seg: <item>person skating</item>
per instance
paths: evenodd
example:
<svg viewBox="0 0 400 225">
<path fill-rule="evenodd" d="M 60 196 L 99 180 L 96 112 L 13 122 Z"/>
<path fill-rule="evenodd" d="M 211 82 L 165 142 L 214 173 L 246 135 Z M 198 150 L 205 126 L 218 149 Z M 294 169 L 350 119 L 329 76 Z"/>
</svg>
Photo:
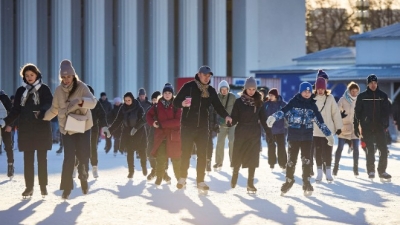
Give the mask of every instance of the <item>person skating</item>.
<svg viewBox="0 0 400 225">
<path fill-rule="evenodd" d="M 122 108 L 122 101 L 120 97 L 115 97 L 113 100 L 114 106 L 113 104 L 113 108 L 111 111 L 107 116 L 107 122 L 110 124 L 112 124 L 114 120 L 115 120 L 120 109 L 121 106 Z M 120 144 L 122 127 L 121 126 L 117 128 L 112 135 L 113 139 L 114 137 L 113 150 L 114 156 L 116 156 L 118 152 L 118 150 L 121 154 L 125 153 L 120 149 Z M 105 152 L 108 153 L 108 151 Z"/>
<path fill-rule="evenodd" d="M 146 122 L 137 132 L 142 134 L 141 141 L 140 143 L 136 145 L 136 157 L 139 158 L 141 163 L 143 175 L 147 176 L 148 173 L 147 168 L 147 161 L 148 155 L 147 157 L 148 141 L 148 134 L 150 127 Z M 148 100 L 146 91 L 144 88 L 140 88 L 139 90 L 137 99 L 146 114 L 152 105 Z M 146 117 L 146 115 L 144 115 L 144 120 Z"/>
<path fill-rule="evenodd" d="M 152 167 L 151 171 L 147 177 L 148 182 L 149 181 L 156 177 L 156 165 L 157 163 L 156 158 L 151 155 L 151 152 L 153 148 L 154 140 L 154 133 L 156 128 L 154 126 L 150 126 L 148 133 L 148 146 L 146 152 L 150 166 Z M 155 91 L 151 96 L 151 102 L 152 106 L 153 106 L 158 103 L 159 98 L 161 98 L 162 97 L 160 92 L 159 91 Z"/>
<path fill-rule="evenodd" d="M 377 169 L 378 174 L 382 181 L 390 181 L 391 175 L 386 172 L 387 164 L 388 150 L 386 142 L 385 132 L 389 125 L 389 116 L 390 110 L 388 97 L 386 93 L 379 89 L 378 84 L 378 79 L 376 75 L 372 74 L 367 77 L 367 89 L 359 94 L 356 101 L 354 120 L 353 122 L 355 135 L 358 137 L 362 136 L 366 144 L 366 167 L 369 179 L 375 179 L 375 154 L 374 143 L 380 152 L 379 161 Z"/>
<path fill-rule="evenodd" d="M 5 132 L 6 128 L 4 123 L 2 126 L 1 124 L 1 130 L 0 132 L 1 138 L 4 144 L 4 149 L 6 153 L 7 157 L 7 176 L 11 179 L 13 178 L 14 174 L 14 157 L 12 139 L 11 132 Z M 4 119 L 7 115 L 7 113 L 11 111 L 12 105 L 12 103 L 10 99 L 6 93 L 2 90 L 0 92 L 0 99 L 1 103 L 4 107 L 2 115 L 0 118 Z M 1 147 L 3 147 L 0 141 L 0 154 L 2 150 Z"/>
<path fill-rule="evenodd" d="M 137 132 L 142 128 L 146 122 L 144 117 L 145 113 L 140 103 L 136 100 L 131 92 L 127 92 L 123 97 L 125 102 L 117 113 L 116 119 L 111 123 L 109 128 L 105 127 L 103 128 L 103 132 L 109 137 L 118 130 L 118 128 L 122 126 L 120 145 L 120 149 L 127 152 L 128 175 L 127 177 L 132 180 L 134 173 L 134 150 L 137 149 L 137 144 L 142 142 L 142 132 Z M 143 166 L 147 166 L 142 164 L 142 172 L 145 170 Z"/>
<path fill-rule="evenodd" d="M 178 93 L 172 104 L 177 108 L 183 108 L 181 123 L 181 136 L 182 146 L 181 169 L 180 176 L 177 186 L 178 190 L 182 188 L 186 185 L 186 182 L 193 144 L 195 143 L 197 147 L 197 176 L 196 180 L 197 186 L 200 192 L 209 190 L 209 188 L 204 181 L 206 163 L 207 143 L 209 132 L 208 125 L 209 121 L 208 112 L 209 106 L 213 105 L 217 113 L 227 122 L 231 122 L 231 119 L 218 98 L 216 91 L 210 84 L 210 79 L 213 74 L 209 66 L 201 66 L 194 80 L 189 82 L 185 83 Z"/>
<path fill-rule="evenodd" d="M 146 115 L 146 119 L 148 124 L 155 128 L 154 133 L 154 139 L 149 141 L 153 142 L 153 146 L 151 151 L 151 155 L 156 158 L 156 179 L 155 184 L 160 185 L 163 179 L 168 183 L 170 183 L 170 178 L 166 179 L 165 174 L 169 157 L 171 159 L 175 177 L 177 181 L 180 177 L 181 151 L 180 128 L 180 121 L 182 113 L 182 109 L 177 109 L 172 105 L 174 91 L 172 85 L 168 83 L 166 83 L 163 89 L 162 98 L 159 99 L 157 103 L 150 108 Z"/>
<path fill-rule="evenodd" d="M 316 104 L 321 115 L 325 123 L 331 131 L 335 131 L 338 136 L 342 132 L 341 129 L 343 125 L 340 111 L 336 102 L 333 96 L 327 88 L 325 79 L 321 77 L 316 79 L 315 88 L 315 95 L 314 100 L 316 100 Z M 313 139 L 313 143 L 317 168 L 317 175 L 315 179 L 316 182 L 321 182 L 324 171 L 326 178 L 327 182 L 332 182 L 333 180 L 331 168 L 332 154 L 332 145 L 328 145 L 325 135 L 319 128 L 316 124 L 314 124 Z M 325 170 L 323 171 L 324 166 Z"/>
<path fill-rule="evenodd" d="M 47 195 L 48 174 L 47 173 L 47 151 L 52 149 L 52 140 L 51 125 L 49 121 L 42 120 L 46 111 L 49 109 L 52 103 L 53 97 L 49 88 L 46 84 L 42 83 L 42 75 L 38 68 L 33 64 L 27 64 L 20 70 L 20 75 L 23 79 L 24 85 L 17 89 L 15 96 L 14 104 L 9 114 L 4 120 L 7 125 L 12 124 L 18 117 L 19 123 L 18 129 L 19 135 L 18 142 L 19 150 L 24 152 L 24 169 L 25 189 L 21 196 L 25 197 L 32 196 L 34 187 L 34 167 L 35 151 L 37 156 L 38 174 L 41 193 L 43 197 Z M 11 132 L 12 126 L 6 126 L 5 132 Z"/>
<path fill-rule="evenodd" d="M 224 158 L 225 144 L 225 140 L 228 139 L 229 153 L 229 162 L 231 163 L 232 159 L 232 155 L 234 139 L 235 126 L 229 126 L 225 123 L 225 119 L 218 117 L 219 131 L 217 135 L 217 141 L 215 155 L 215 165 L 213 166 L 214 170 L 218 171 L 222 169 Z M 229 114 L 231 114 L 234 103 L 235 103 L 236 97 L 233 93 L 230 92 L 230 88 L 228 82 L 222 79 L 218 86 L 218 97 L 224 107 Z"/>
<path fill-rule="evenodd" d="M 342 131 L 338 138 L 338 144 L 335 155 L 335 159 L 333 171 L 332 171 L 334 176 L 338 176 L 339 164 L 344 145 L 348 143 L 351 150 L 353 154 L 353 170 L 354 176 L 359 176 L 358 167 L 359 151 L 360 139 L 355 135 L 353 123 L 354 117 L 354 110 L 357 97 L 360 89 L 358 85 L 354 82 L 350 82 L 348 85 L 346 90 L 343 95 L 338 102 L 338 107 L 341 112 L 341 115 L 343 123 Z"/>
<path fill-rule="evenodd" d="M 99 101 L 101 105 L 105 112 L 105 113 L 107 117 L 113 108 L 112 104 L 108 100 L 106 92 L 101 92 Z M 105 147 L 104 149 L 107 154 L 110 151 L 111 147 L 111 138 L 109 138 L 105 137 L 105 143 L 106 141 Z M 98 131 L 97 133 L 99 133 Z"/>
<path fill-rule="evenodd" d="M 294 178 L 295 168 L 297 161 L 299 151 L 301 150 L 303 190 L 305 195 L 307 196 L 311 195 L 313 191 L 313 187 L 310 182 L 311 160 L 312 156 L 311 151 L 313 135 L 313 123 L 315 122 L 328 139 L 328 144 L 332 147 L 334 140 L 329 128 L 325 125 L 322 117 L 312 96 L 312 85 L 307 82 L 302 82 L 299 87 L 299 93 L 294 96 L 288 103 L 288 104 L 279 111 L 268 117 L 267 123 L 268 127 L 272 127 L 275 121 L 286 117 L 289 126 L 288 129 L 288 158 L 286 174 L 286 181 L 281 188 L 282 195 L 288 192 L 291 188 L 295 181 Z"/>
<path fill-rule="evenodd" d="M 73 182 L 73 172 L 76 157 L 79 161 L 78 171 L 82 192 L 83 194 L 87 194 L 89 190 L 88 179 L 88 172 L 90 153 L 91 128 L 93 125 L 91 110 L 96 106 L 97 101 L 90 91 L 86 84 L 79 80 L 78 76 L 69 60 L 63 60 L 60 64 L 59 74 L 61 82 L 55 91 L 53 101 L 51 107 L 44 116 L 44 120 L 51 120 L 54 116 L 58 116 L 59 126 L 63 141 L 64 149 L 64 159 L 62 168 L 60 190 L 63 190 L 62 199 L 68 199 L 71 192 L 74 187 Z M 68 117 L 84 119 L 84 129 L 78 131 L 72 127 L 65 127 L 68 123 Z"/>
<path fill-rule="evenodd" d="M 260 122 L 264 129 L 267 130 L 266 120 L 267 120 L 265 108 L 263 106 L 262 96 L 257 90 L 257 85 L 256 81 L 252 76 L 246 79 L 243 92 L 241 94 L 240 98 L 236 99 L 231 113 L 232 121 L 232 125 L 236 125 L 232 156 L 231 168 L 233 166 L 233 172 L 231 182 L 231 187 L 235 188 L 237 181 L 240 167 L 248 169 L 247 192 L 255 193 L 257 190 L 254 186 L 255 169 L 259 166 L 259 154 L 261 143 L 261 129 Z"/>
</svg>

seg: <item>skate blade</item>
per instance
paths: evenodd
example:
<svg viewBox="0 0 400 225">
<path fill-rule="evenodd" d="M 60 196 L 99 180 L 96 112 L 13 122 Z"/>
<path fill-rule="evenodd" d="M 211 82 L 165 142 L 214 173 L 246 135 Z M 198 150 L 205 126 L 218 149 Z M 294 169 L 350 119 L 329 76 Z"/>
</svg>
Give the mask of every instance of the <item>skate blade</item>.
<svg viewBox="0 0 400 225">
<path fill-rule="evenodd" d="M 220 172 L 221 171 L 221 167 L 217 167 L 219 168 L 214 168 L 214 172 Z"/>
<path fill-rule="evenodd" d="M 208 190 L 206 190 L 198 189 L 198 194 L 203 195 L 208 195 Z"/>
<path fill-rule="evenodd" d="M 386 183 L 391 182 L 391 178 L 380 178 L 380 180 L 382 183 Z"/>
<path fill-rule="evenodd" d="M 280 196 L 284 196 L 286 193 L 285 192 L 281 192 Z"/>
<path fill-rule="evenodd" d="M 165 181 L 167 185 L 170 185 L 171 183 L 170 179 L 169 181 Z"/>
<path fill-rule="evenodd" d="M 247 190 L 247 193 L 250 194 L 256 194 L 257 191 L 251 190 Z"/>
<path fill-rule="evenodd" d="M 308 197 L 312 195 L 313 191 L 304 191 L 304 196 Z"/>
<path fill-rule="evenodd" d="M 315 183 L 320 184 L 321 182 L 321 180 L 315 180 Z"/>
<path fill-rule="evenodd" d="M 328 180 L 326 181 L 330 184 L 334 182 L 334 180 Z"/>
</svg>

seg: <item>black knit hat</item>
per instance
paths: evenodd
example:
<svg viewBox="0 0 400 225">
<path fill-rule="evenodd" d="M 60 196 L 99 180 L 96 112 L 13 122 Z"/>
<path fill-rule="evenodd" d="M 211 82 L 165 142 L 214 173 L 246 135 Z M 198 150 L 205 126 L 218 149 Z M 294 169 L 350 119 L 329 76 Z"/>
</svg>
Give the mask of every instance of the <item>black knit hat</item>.
<svg viewBox="0 0 400 225">
<path fill-rule="evenodd" d="M 317 77 L 317 78 L 320 77 L 325 78 L 323 79 L 329 80 L 329 77 L 327 73 L 323 70 L 318 70 Z"/>
<path fill-rule="evenodd" d="M 367 79 L 367 84 L 368 84 L 373 81 L 378 82 L 378 79 L 376 75 L 372 74 L 368 76 Z"/>
<path fill-rule="evenodd" d="M 166 83 L 163 89 L 163 93 L 166 92 L 172 92 L 170 93 L 174 94 L 174 90 L 172 85 L 170 83 Z"/>
<path fill-rule="evenodd" d="M 155 91 L 151 96 L 151 99 L 157 98 L 162 94 L 158 91 Z"/>
</svg>

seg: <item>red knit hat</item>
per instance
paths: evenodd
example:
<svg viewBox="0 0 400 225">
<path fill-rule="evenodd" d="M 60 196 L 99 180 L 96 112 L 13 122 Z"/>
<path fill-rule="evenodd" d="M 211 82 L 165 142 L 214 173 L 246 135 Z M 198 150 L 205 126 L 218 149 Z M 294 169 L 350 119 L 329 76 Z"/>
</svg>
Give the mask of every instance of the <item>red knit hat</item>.
<svg viewBox="0 0 400 225">
<path fill-rule="evenodd" d="M 278 90 L 275 88 L 273 88 L 269 90 L 268 94 L 273 94 L 277 99 L 278 97 Z"/>
<path fill-rule="evenodd" d="M 315 85 L 316 90 L 321 89 L 326 89 L 326 82 L 324 78 L 320 77 L 318 77 L 316 82 Z"/>
</svg>

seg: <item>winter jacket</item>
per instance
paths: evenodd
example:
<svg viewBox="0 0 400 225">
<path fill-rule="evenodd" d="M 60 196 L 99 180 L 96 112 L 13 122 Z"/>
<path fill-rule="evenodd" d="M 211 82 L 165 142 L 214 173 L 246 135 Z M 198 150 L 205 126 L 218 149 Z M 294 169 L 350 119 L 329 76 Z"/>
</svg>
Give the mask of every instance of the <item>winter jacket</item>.
<svg viewBox="0 0 400 225">
<path fill-rule="evenodd" d="M 157 152 L 162 142 L 166 139 L 166 147 L 167 157 L 177 159 L 181 157 L 181 151 L 180 128 L 180 124 L 182 109 L 176 109 L 171 103 L 166 109 L 162 101 L 164 99 L 160 99 L 157 104 L 153 105 L 148 111 L 146 115 L 146 119 L 149 126 L 153 127 L 153 122 L 157 120 L 160 127 L 154 129 L 154 139 L 153 146 L 151 151 L 151 155 L 155 157 L 157 156 Z"/>
<path fill-rule="evenodd" d="M 331 131 L 329 129 L 324 123 L 324 121 L 315 103 L 316 101 L 311 97 L 308 99 L 303 98 L 300 93 L 299 93 L 294 96 L 282 110 L 275 113 L 272 116 L 276 118 L 276 120 L 283 119 L 283 117 L 286 117 L 289 125 L 288 130 L 288 141 L 312 141 L 313 137 L 313 122 L 315 122 L 322 132 L 327 136 L 331 135 Z"/>
<path fill-rule="evenodd" d="M 4 106 L 8 113 L 9 111 L 10 113 L 11 107 L 12 109 L 12 104 L 10 99 L 6 93 L 5 95 L 5 93 L 2 89 L 0 92 L 0 100 Z"/>
<path fill-rule="evenodd" d="M 124 104 L 120 104 L 119 106 L 114 105 L 112 110 L 111 111 L 107 116 L 107 121 L 109 125 L 113 124 L 117 117 L 118 113 L 120 109 L 123 105 Z M 114 135 L 117 134 L 117 135 L 121 134 L 121 130 L 122 126 L 120 126 L 114 131 Z"/>
<path fill-rule="evenodd" d="M 320 112 L 324 122 L 332 133 L 336 133 L 337 130 L 342 128 L 343 125 L 339 108 L 338 107 L 334 97 L 333 96 L 333 95 L 328 94 L 330 95 L 318 95 L 314 97 L 314 100 L 316 100 L 316 104 L 318 108 L 319 113 Z M 314 124 L 313 136 L 316 137 L 325 137 L 324 133 L 322 132 L 316 124 Z"/>
<path fill-rule="evenodd" d="M 231 115 L 232 119 L 232 124 L 236 125 L 234 137 L 234 142 L 233 146 L 231 167 L 255 168 L 259 166 L 259 156 L 261 145 L 261 130 L 260 121 L 265 130 L 267 129 L 266 120 L 267 119 L 265 109 L 263 106 L 258 107 L 247 105 L 243 102 L 241 98 L 235 100 Z M 256 94 L 261 98 L 261 93 L 260 95 L 257 91 Z"/>
<path fill-rule="evenodd" d="M 149 110 L 152 105 L 150 101 L 149 103 L 147 96 L 144 101 L 140 101 L 139 96 L 137 99 L 140 104 L 144 110 L 145 113 Z"/>
<path fill-rule="evenodd" d="M 209 114 L 208 110 L 210 105 L 212 105 L 216 111 L 222 118 L 226 118 L 229 114 L 224 108 L 224 107 L 219 99 L 215 90 L 212 86 L 208 87 L 209 98 L 205 98 L 201 97 L 201 91 L 194 80 L 189 82 L 185 83 L 178 93 L 176 97 L 174 98 L 173 103 L 176 108 L 183 108 L 181 120 L 181 125 L 189 127 L 201 127 L 208 126 L 208 118 Z M 189 96 L 192 98 L 190 107 L 182 107 L 182 102 Z M 194 78 L 199 81 L 197 74 Z"/>
<path fill-rule="evenodd" d="M 228 113 L 229 114 L 231 114 L 233 107 L 234 104 L 236 100 L 236 96 L 234 94 L 230 93 L 229 93 L 226 95 L 225 96 L 220 93 L 218 93 L 218 97 L 225 109 Z M 224 118 L 218 116 L 218 121 L 220 126 L 228 127 L 227 126 L 227 125 Z M 225 107 L 226 105 L 226 109 Z"/>
<path fill-rule="evenodd" d="M 287 103 L 283 101 L 279 100 L 275 101 L 269 101 L 265 102 L 263 107 L 265 108 L 266 112 L 266 116 L 267 118 L 273 114 L 274 113 L 281 110 L 283 107 L 287 105 Z M 271 129 L 271 131 L 273 135 L 280 134 L 284 134 L 286 129 L 285 127 L 285 123 L 284 119 L 280 120 L 279 120 L 274 123 Z"/>
<path fill-rule="evenodd" d="M 85 131 L 89 130 L 93 125 L 91 110 L 96 106 L 97 100 L 90 91 L 86 84 L 78 80 L 76 89 L 72 96 L 69 96 L 69 91 L 63 87 L 62 83 L 56 88 L 53 99 L 52 104 L 49 110 L 45 113 L 44 119 L 49 121 L 54 117 L 58 115 L 59 129 L 62 134 L 73 134 L 76 132 L 67 131 L 63 128 L 65 127 L 68 114 L 86 115 Z M 70 102 L 75 99 L 81 99 L 83 102 L 82 106 L 76 105 L 71 105 Z"/>
<path fill-rule="evenodd" d="M 43 115 L 51 107 L 53 98 L 52 94 L 48 86 L 42 83 L 40 88 L 37 91 L 39 98 L 39 105 L 34 104 L 33 94 L 28 94 L 25 104 L 21 107 L 21 100 L 26 88 L 22 86 L 17 89 L 15 96 L 14 104 L 8 116 L 4 119 L 7 125 L 11 124 L 18 118 L 19 122 L 18 133 L 18 144 L 20 151 L 47 150 L 51 150 L 52 146 L 52 138 L 51 123 L 35 117 L 34 111 L 39 111 Z"/>
<path fill-rule="evenodd" d="M 351 98 L 350 94 L 347 89 L 339 100 L 338 103 L 338 107 L 340 111 L 348 115 L 342 119 L 343 126 L 341 130 L 343 132 L 337 137 L 344 139 L 349 139 L 347 140 L 355 139 L 359 139 L 355 136 L 354 131 L 353 121 L 354 117 L 354 110 L 356 101 L 356 97 L 355 99 Z"/>
<path fill-rule="evenodd" d="M 101 98 L 97 101 L 99 101 L 103 108 L 107 116 L 107 114 L 111 111 L 113 107 L 111 103 L 107 100 L 109 99 L 103 100 Z"/>
<path fill-rule="evenodd" d="M 367 90 L 359 94 L 356 101 L 355 110 L 355 114 L 354 118 L 353 125 L 356 126 L 360 125 L 363 133 L 368 133 L 376 131 L 382 131 L 389 127 L 389 122 L 390 106 L 387 94 L 380 90 L 379 87 L 374 91 L 373 91 L 367 87 Z"/>
<path fill-rule="evenodd" d="M 98 101 L 94 109 L 91 109 L 93 124 L 92 130 L 93 129 L 98 129 L 108 125 L 107 124 L 106 113 L 102 106 L 103 105 L 99 102 Z"/>
</svg>

